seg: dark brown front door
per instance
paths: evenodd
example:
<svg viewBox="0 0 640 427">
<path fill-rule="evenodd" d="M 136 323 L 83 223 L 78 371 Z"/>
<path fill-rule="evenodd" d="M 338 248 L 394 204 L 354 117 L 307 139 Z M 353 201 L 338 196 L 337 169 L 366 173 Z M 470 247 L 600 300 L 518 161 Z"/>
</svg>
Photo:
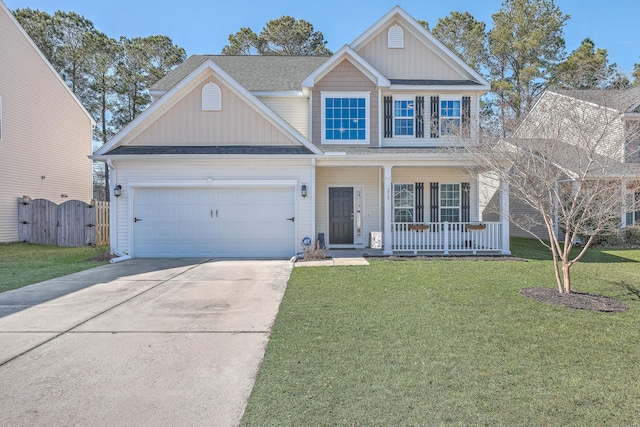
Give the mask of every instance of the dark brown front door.
<svg viewBox="0 0 640 427">
<path fill-rule="evenodd" d="M 333 187 L 329 189 L 329 218 L 330 224 L 329 235 L 329 244 L 354 244 L 354 228 L 353 224 L 354 220 L 353 205 L 353 187 Z"/>
</svg>

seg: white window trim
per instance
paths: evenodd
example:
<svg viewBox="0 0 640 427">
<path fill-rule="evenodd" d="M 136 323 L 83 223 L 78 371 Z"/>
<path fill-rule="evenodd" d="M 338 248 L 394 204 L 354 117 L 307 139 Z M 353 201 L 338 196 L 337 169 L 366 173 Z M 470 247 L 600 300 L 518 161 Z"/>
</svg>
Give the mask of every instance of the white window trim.
<svg viewBox="0 0 640 427">
<path fill-rule="evenodd" d="M 2 128 L 3 123 L 3 119 L 2 102 L 2 98 L 0 95 L 0 140 L 2 140 L 3 130 L 3 126 Z"/>
<path fill-rule="evenodd" d="M 438 194 L 438 217 L 440 220 L 440 222 L 446 222 L 441 218 L 443 218 L 442 211 L 444 209 L 458 209 L 458 222 L 460 222 L 462 218 L 462 184 L 459 182 L 446 182 L 444 183 L 439 183 Z M 442 197 L 443 193 L 442 188 L 445 185 L 458 185 L 458 198 L 457 202 L 458 202 L 457 206 L 443 206 L 442 201 Z"/>
<path fill-rule="evenodd" d="M 462 95 L 454 95 L 456 96 L 448 95 L 444 95 L 440 94 L 438 104 L 438 128 L 440 137 L 450 137 L 451 133 L 443 133 L 442 128 L 442 124 L 443 118 L 441 105 L 442 101 L 460 101 L 460 117 L 459 115 L 460 122 L 460 126 L 462 126 L 462 113 L 463 115 L 462 106 Z"/>
<path fill-rule="evenodd" d="M 416 126 L 416 96 L 403 95 L 401 96 L 392 96 L 392 139 L 410 139 L 415 140 Z M 400 135 L 396 134 L 396 129 L 395 102 L 398 101 L 414 101 L 413 111 L 413 115 L 412 119 L 413 121 L 413 131 L 411 135 Z M 403 119 L 407 117 L 405 117 L 398 117 Z"/>
<path fill-rule="evenodd" d="M 370 92 L 338 92 L 333 91 L 329 92 L 321 92 L 321 144 L 326 145 L 370 145 L 370 140 L 371 115 L 370 113 Z M 337 98 L 335 97 L 352 98 L 365 98 L 365 140 L 326 140 L 326 111 L 325 102 L 326 98 Z"/>
<path fill-rule="evenodd" d="M 409 222 L 402 222 L 405 223 L 415 223 L 416 213 L 415 202 L 416 192 L 415 183 L 406 183 L 400 182 L 402 183 L 392 183 L 392 222 L 397 222 L 395 221 L 396 215 L 396 209 L 411 209 L 413 221 Z M 409 207 L 401 206 L 396 206 L 395 200 L 395 193 L 396 193 L 395 189 L 396 185 L 411 185 L 413 189 L 412 193 L 413 199 L 413 206 Z"/>
</svg>

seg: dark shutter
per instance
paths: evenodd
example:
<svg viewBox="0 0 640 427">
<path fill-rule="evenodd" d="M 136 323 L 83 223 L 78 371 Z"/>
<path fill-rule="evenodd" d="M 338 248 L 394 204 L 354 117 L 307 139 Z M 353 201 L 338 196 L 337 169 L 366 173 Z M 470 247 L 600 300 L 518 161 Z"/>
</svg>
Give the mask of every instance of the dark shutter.
<svg viewBox="0 0 640 427">
<path fill-rule="evenodd" d="M 424 183 L 415 183 L 415 222 L 424 222 Z"/>
<path fill-rule="evenodd" d="M 461 222 L 470 222 L 470 183 L 464 181 L 461 185 Z"/>
<path fill-rule="evenodd" d="M 462 109 L 461 114 L 462 112 L 462 136 L 468 138 L 470 137 L 470 128 L 471 122 L 470 124 L 471 108 L 471 98 L 467 96 L 463 96 L 461 105 Z"/>
<path fill-rule="evenodd" d="M 432 96 L 430 106 L 430 134 L 431 138 L 439 138 L 439 129 L 438 131 L 439 125 L 439 96 Z"/>
<path fill-rule="evenodd" d="M 438 206 L 439 198 L 439 184 L 436 182 L 432 182 L 430 185 L 430 222 L 439 222 L 439 204 Z"/>
<path fill-rule="evenodd" d="M 393 115 L 392 96 L 384 96 L 384 138 L 392 138 L 392 131 L 393 127 L 392 126 Z"/>
<path fill-rule="evenodd" d="M 416 138 L 424 138 L 424 97 L 418 96 L 415 101 L 416 125 L 415 130 L 415 134 Z"/>
</svg>

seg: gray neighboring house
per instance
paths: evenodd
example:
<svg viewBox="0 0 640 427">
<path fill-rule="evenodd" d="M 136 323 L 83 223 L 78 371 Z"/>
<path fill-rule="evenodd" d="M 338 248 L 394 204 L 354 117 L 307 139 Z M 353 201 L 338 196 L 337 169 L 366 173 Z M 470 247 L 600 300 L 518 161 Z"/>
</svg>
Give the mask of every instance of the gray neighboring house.
<svg viewBox="0 0 640 427">
<path fill-rule="evenodd" d="M 640 86 L 623 90 L 548 90 L 543 94 L 514 134 L 513 139 L 526 140 L 528 144 L 546 144 L 553 145 L 553 155 L 566 169 L 566 178 L 570 181 L 572 173 L 578 172 L 581 163 L 587 156 L 582 147 L 576 146 L 592 138 L 601 138 L 592 141 L 596 149 L 597 158 L 606 168 L 605 176 L 618 183 L 611 191 L 620 191 L 622 203 L 620 207 L 620 218 L 622 227 L 640 225 Z M 510 211 L 512 216 L 536 216 L 535 212 L 512 197 L 510 201 Z M 583 119 L 580 123 L 573 123 L 561 113 L 568 108 L 580 110 L 579 116 Z M 536 226 L 531 230 L 542 239 L 549 238 L 545 226 Z M 512 236 L 533 237 L 513 224 L 510 228 Z M 593 172 L 594 179 L 603 176 Z"/>
</svg>

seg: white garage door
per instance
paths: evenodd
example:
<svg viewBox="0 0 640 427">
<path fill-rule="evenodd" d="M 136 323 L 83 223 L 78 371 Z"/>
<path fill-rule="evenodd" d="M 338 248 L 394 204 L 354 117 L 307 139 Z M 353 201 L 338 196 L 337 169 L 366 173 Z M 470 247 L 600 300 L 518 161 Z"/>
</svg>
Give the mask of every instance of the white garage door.
<svg viewBox="0 0 640 427">
<path fill-rule="evenodd" d="M 134 211 L 133 240 L 135 257 L 291 257 L 295 252 L 295 225 L 292 219 L 295 211 L 293 187 L 281 188 L 201 189 L 169 188 L 137 189 L 134 196 Z"/>
</svg>

